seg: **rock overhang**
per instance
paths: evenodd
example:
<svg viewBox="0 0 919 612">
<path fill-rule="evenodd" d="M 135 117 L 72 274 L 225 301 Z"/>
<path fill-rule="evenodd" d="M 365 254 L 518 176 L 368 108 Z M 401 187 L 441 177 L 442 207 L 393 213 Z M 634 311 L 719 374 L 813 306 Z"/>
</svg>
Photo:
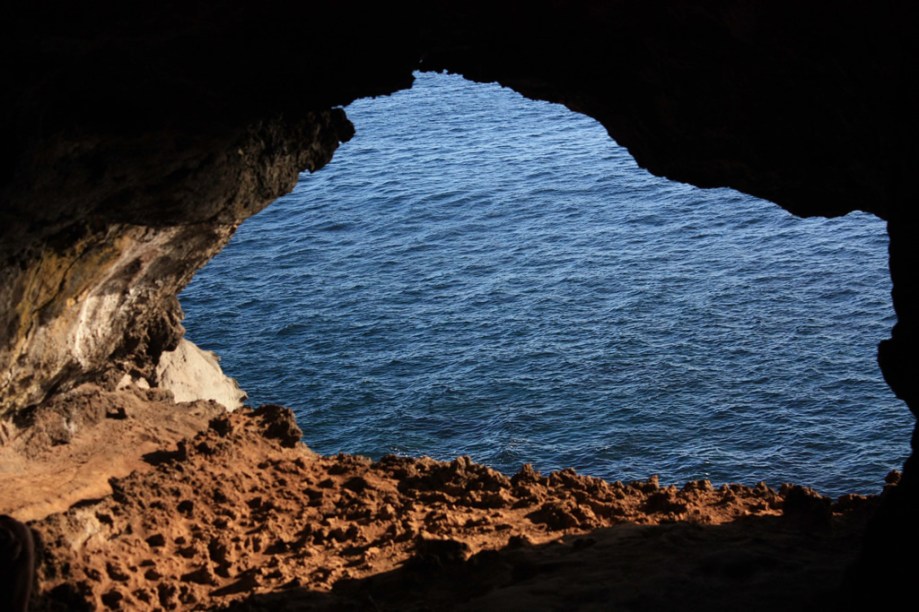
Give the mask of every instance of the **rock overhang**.
<svg viewBox="0 0 919 612">
<path fill-rule="evenodd" d="M 206 3 L 72 6 L 62 2 L 38 2 L 10 11 L 13 34 L 4 41 L 9 89 L 2 99 L 5 121 L 0 254 L 0 412 L 10 413 L 88 380 L 118 380 L 126 374 L 155 381 L 159 354 L 176 346 L 182 333 L 176 294 L 230 236 L 240 222 L 292 188 L 299 170 L 320 168 L 354 131 L 339 107 L 357 98 L 385 94 L 410 86 L 414 69 L 454 71 L 476 81 L 496 81 L 531 97 L 557 102 L 594 117 L 651 172 L 704 187 L 729 186 L 775 202 L 798 215 L 837 215 L 864 209 L 888 220 L 897 325 L 878 357 L 891 388 L 916 411 L 919 344 L 919 286 L 911 269 L 918 231 L 909 183 L 917 155 L 916 79 L 917 71 L 916 9 L 901 3 L 793 3 L 722 1 L 693 5 L 676 2 L 545 2 L 526 3 L 451 2 L 235 4 L 218 9 Z M 917 507 L 912 458 L 903 479 L 902 507 Z"/>
</svg>

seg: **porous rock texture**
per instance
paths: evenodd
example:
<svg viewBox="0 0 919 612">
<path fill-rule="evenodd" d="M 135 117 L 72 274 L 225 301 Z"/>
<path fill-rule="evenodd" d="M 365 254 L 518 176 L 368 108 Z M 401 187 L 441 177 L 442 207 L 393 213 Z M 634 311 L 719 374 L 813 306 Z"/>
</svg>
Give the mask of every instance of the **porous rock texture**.
<svg viewBox="0 0 919 612">
<path fill-rule="evenodd" d="M 290 410 L 268 405 L 256 411 L 245 409 L 213 419 L 208 429 L 158 458 L 154 469 L 113 480 L 114 495 L 76 507 L 32 524 L 45 540 L 46 555 L 41 569 L 42 594 L 35 603 L 41 609 L 153 609 L 315 610 L 548 609 L 729 610 L 820 609 L 837 600 L 834 592 L 855 552 L 854 542 L 877 499 L 849 495 L 834 502 L 801 487 L 721 486 L 698 480 L 679 488 L 660 485 L 656 477 L 633 483 L 607 482 L 564 470 L 543 476 L 527 465 L 511 478 L 462 457 L 450 462 L 390 456 L 377 461 L 350 455 L 319 457 L 304 446 Z"/>
<path fill-rule="evenodd" d="M 177 294 L 199 267 L 224 245 L 240 222 L 292 188 L 300 171 L 319 169 L 354 131 L 338 105 L 410 86 L 413 69 L 450 70 L 479 81 L 497 81 L 532 97 L 558 102 L 595 117 L 651 172 L 702 186 L 730 186 L 771 200 L 798 215 L 836 215 L 863 209 L 888 220 L 896 327 L 879 348 L 879 364 L 894 393 L 919 412 L 919 279 L 911 266 L 919 240 L 911 180 L 917 164 L 917 8 L 907 2 L 799 2 L 731 0 L 691 3 L 664 0 L 487 2 L 481 0 L 371 3 L 341 2 L 141 2 L 137 3 L 36 1 L 11 4 L 4 12 L 2 121 L 4 130 L 0 179 L 0 414 L 18 419 L 57 394 L 91 382 L 110 392 L 126 377 L 156 388 L 159 356 L 177 346 L 182 333 Z M 869 594 L 913 576 L 919 545 L 919 486 L 915 455 L 908 460 L 899 486 L 887 497 L 869 531 L 862 562 L 852 576 Z M 893 562 L 895 552 L 910 562 Z"/>
</svg>

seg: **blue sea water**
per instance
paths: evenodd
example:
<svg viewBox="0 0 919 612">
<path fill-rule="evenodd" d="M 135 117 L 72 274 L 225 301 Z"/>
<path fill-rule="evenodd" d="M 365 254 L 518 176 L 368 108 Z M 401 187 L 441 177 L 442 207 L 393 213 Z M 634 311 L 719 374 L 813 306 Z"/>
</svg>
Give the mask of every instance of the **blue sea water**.
<svg viewBox="0 0 919 612">
<path fill-rule="evenodd" d="M 809 484 L 828 494 L 877 491 L 887 471 L 903 464 L 913 419 L 884 383 L 875 360 L 877 344 L 893 325 L 884 222 L 863 213 L 836 219 L 797 219 L 773 204 L 726 189 L 703 190 L 651 176 L 593 120 L 556 105 L 531 101 L 495 85 L 475 85 L 453 75 L 419 74 L 413 90 L 356 102 L 346 109 L 358 132 L 325 169 L 302 177 L 294 191 L 242 225 L 230 245 L 199 273 L 182 296 L 189 339 L 222 355 L 222 367 L 249 392 L 251 404 L 280 403 L 295 409 L 307 443 L 320 453 L 407 454 L 449 459 L 462 454 L 511 474 L 527 461 L 543 471 L 567 467 L 608 479 L 636 480 L 657 473 L 665 483 L 691 480 Z"/>
</svg>

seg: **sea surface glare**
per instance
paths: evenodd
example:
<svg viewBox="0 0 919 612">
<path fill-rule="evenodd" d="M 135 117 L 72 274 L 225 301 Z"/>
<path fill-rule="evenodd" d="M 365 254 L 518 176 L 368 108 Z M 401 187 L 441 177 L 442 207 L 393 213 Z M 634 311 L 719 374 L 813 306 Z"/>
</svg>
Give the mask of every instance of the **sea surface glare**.
<svg viewBox="0 0 919 612">
<path fill-rule="evenodd" d="M 878 491 L 886 472 L 903 464 L 913 417 L 885 385 L 876 362 L 876 347 L 894 323 L 886 265 L 887 239 L 883 221 L 861 212 L 836 219 L 797 219 L 775 205 L 726 189 L 703 190 L 647 174 L 595 121 L 556 105 L 528 100 L 496 85 L 476 85 L 455 76 L 422 73 L 411 91 L 355 102 L 346 109 L 358 135 L 339 149 L 330 165 L 313 175 L 303 174 L 295 190 L 240 227 L 231 244 L 199 273 L 182 296 L 189 339 L 221 355 L 223 368 L 249 392 L 252 405 L 273 402 L 294 407 L 309 446 L 320 453 L 403 454 L 449 459 L 462 454 L 511 474 L 527 461 L 543 472 L 564 467 L 612 480 L 640 479 L 658 473 L 663 483 L 692 480 L 809 484 L 828 494 Z"/>
</svg>

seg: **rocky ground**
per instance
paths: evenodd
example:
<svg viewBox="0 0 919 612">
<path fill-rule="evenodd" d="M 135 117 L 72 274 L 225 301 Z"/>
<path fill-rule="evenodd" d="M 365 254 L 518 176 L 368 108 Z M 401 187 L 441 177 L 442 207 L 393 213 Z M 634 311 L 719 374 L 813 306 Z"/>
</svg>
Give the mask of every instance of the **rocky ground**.
<svg viewBox="0 0 919 612">
<path fill-rule="evenodd" d="M 449 462 L 390 456 L 377 461 L 351 455 L 319 456 L 304 446 L 291 412 L 276 405 L 224 414 L 211 402 L 172 405 L 154 392 L 135 389 L 109 393 L 84 386 L 18 425 L 7 422 L 0 450 L 0 512 L 28 521 L 41 542 L 37 609 L 480 609 L 760 610 L 822 608 L 838 604 L 846 567 L 857 552 L 860 534 L 877 498 L 848 496 L 832 501 L 806 488 L 729 485 L 716 487 L 705 481 L 663 487 L 655 478 L 633 483 L 606 482 L 564 470 L 543 476 L 527 466 L 511 477 L 461 458 Z M 76 413 L 97 417 L 76 423 Z"/>
</svg>

